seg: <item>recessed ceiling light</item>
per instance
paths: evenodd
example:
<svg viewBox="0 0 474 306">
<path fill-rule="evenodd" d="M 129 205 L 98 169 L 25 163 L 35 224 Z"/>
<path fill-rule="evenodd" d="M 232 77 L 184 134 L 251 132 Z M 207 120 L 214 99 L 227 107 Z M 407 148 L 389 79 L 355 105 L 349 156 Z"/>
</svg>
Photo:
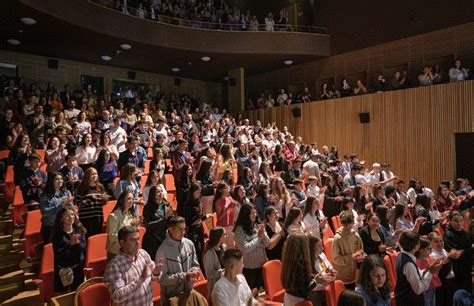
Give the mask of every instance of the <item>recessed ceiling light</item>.
<svg viewBox="0 0 474 306">
<path fill-rule="evenodd" d="M 19 33 L 23 33 L 23 30 L 21 29 L 18 30 Z"/>
<path fill-rule="evenodd" d="M 293 63 L 293 61 L 291 60 L 285 60 L 283 63 L 286 65 L 292 65 Z"/>
<path fill-rule="evenodd" d="M 180 70 L 180 68 L 176 67 L 171 68 L 171 71 L 174 72 L 179 72 Z"/>
<path fill-rule="evenodd" d="M 15 46 L 20 44 L 22 43 L 18 40 L 14 39 L 9 39 L 6 41 L 10 44 Z"/>
<path fill-rule="evenodd" d="M 112 58 L 110 56 L 104 55 L 100 57 L 102 58 L 101 59 L 105 61 L 110 61 Z"/>
<path fill-rule="evenodd" d="M 27 25 L 33 25 L 37 23 L 35 19 L 27 17 L 24 17 L 20 19 L 22 23 L 23 23 Z"/>
<path fill-rule="evenodd" d="M 133 47 L 129 44 L 121 44 L 120 47 L 124 50 L 128 50 L 132 48 Z"/>
<path fill-rule="evenodd" d="M 224 79 L 223 80 L 227 81 L 230 79 L 228 78 L 230 77 L 226 76 L 222 78 Z"/>
<path fill-rule="evenodd" d="M 201 60 L 205 62 L 207 62 L 211 60 L 211 58 L 207 56 L 203 56 L 202 58 L 201 56 Z"/>
</svg>

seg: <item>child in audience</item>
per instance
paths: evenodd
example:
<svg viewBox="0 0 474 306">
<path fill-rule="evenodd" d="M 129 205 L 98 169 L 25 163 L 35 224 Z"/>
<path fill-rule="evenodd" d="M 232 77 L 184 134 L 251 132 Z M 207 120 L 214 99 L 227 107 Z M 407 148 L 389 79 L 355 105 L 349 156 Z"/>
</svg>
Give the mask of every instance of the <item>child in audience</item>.
<svg viewBox="0 0 474 306">
<path fill-rule="evenodd" d="M 424 239 L 420 239 L 420 246 L 419 250 L 415 253 L 416 261 L 417 265 L 420 270 L 425 270 L 428 266 L 433 260 L 431 259 L 430 254 L 431 250 L 430 241 Z M 429 286 L 429 289 L 424 292 L 424 306 L 436 306 L 436 300 L 435 296 L 436 288 L 435 290 L 436 285 L 439 280 L 438 274 L 434 272 L 432 280 Z"/>
<path fill-rule="evenodd" d="M 397 257 L 396 262 L 396 266 L 397 282 L 395 288 L 395 300 L 397 305 L 412 306 L 417 306 L 425 304 L 423 293 L 428 290 L 434 274 L 438 272 L 442 266 L 441 260 L 436 260 L 430 263 L 424 271 L 420 271 L 416 264 L 416 259 L 415 254 L 420 248 L 420 237 L 416 232 L 410 231 L 404 231 L 401 235 L 399 241 L 402 250 Z"/>
<path fill-rule="evenodd" d="M 367 306 L 390 306 L 390 287 L 385 266 L 382 258 L 376 255 L 368 255 L 362 263 L 361 270 L 359 276 L 358 286 L 355 292 L 359 292 L 365 299 Z"/>
</svg>

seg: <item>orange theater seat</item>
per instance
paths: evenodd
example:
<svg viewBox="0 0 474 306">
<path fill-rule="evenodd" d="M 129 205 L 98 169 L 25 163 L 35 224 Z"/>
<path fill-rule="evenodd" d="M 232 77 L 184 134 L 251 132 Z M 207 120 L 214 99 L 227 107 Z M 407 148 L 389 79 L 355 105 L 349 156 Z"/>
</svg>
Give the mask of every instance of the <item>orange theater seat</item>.
<svg viewBox="0 0 474 306">
<path fill-rule="evenodd" d="M 282 285 L 280 276 L 281 272 L 281 260 L 270 260 L 264 264 L 262 269 L 264 285 L 265 290 L 266 294 L 266 298 L 271 301 L 275 301 L 274 296 L 280 291 L 284 289 Z"/>
<path fill-rule="evenodd" d="M 334 239 L 332 238 L 330 238 L 325 241 L 324 242 L 324 251 L 328 260 L 332 263 L 332 248 Z"/>
<path fill-rule="evenodd" d="M 338 300 L 340 296 L 345 289 L 344 283 L 339 280 L 337 280 L 327 285 L 324 290 L 326 299 L 327 306 L 337 306 L 338 304 Z"/>
<path fill-rule="evenodd" d="M 337 214 L 335 217 L 334 215 L 331 219 L 334 230 L 335 230 L 339 229 L 342 225 L 340 221 L 340 218 Z"/>
<path fill-rule="evenodd" d="M 85 263 L 84 267 L 86 268 L 93 269 L 88 273 L 87 277 L 93 277 L 102 276 L 105 270 L 107 262 L 107 255 L 106 246 L 107 236 L 106 232 L 101 234 L 95 235 L 88 238 L 87 245 Z"/>
<path fill-rule="evenodd" d="M 40 233 L 41 227 L 41 219 L 42 215 L 40 210 L 34 210 L 28 212 L 24 234 L 25 240 L 25 257 L 39 257 L 37 250 L 37 246 L 42 242 L 42 238 Z"/>
<path fill-rule="evenodd" d="M 53 247 L 52 243 L 47 243 L 43 248 L 41 259 L 39 275 L 39 279 L 43 280 L 43 289 L 45 301 L 49 301 L 53 297 L 57 295 L 54 291 L 54 254 Z"/>
<path fill-rule="evenodd" d="M 148 159 L 153 159 L 153 150 L 152 148 L 148 148 L 147 151 L 147 155 Z"/>
<path fill-rule="evenodd" d="M 9 199 L 13 199 L 15 188 L 14 177 L 14 173 L 13 166 L 11 165 L 7 167 L 7 169 L 5 179 L 5 193 L 7 198 Z"/>
<path fill-rule="evenodd" d="M 168 193 L 167 195 L 167 199 L 171 206 L 174 212 L 176 212 L 177 207 L 177 203 L 176 198 L 174 193 Z"/>
<path fill-rule="evenodd" d="M 13 201 L 13 210 L 12 212 L 13 216 L 13 220 L 15 224 L 24 224 L 25 222 L 23 217 L 28 211 L 24 202 L 23 195 L 22 197 L 22 192 L 19 187 L 18 185 L 14 190 Z"/>
<path fill-rule="evenodd" d="M 146 228 L 144 227 L 139 227 L 139 234 L 140 236 L 139 241 L 139 245 L 140 249 L 142 247 L 142 243 L 144 235 L 146 231 Z"/>
<path fill-rule="evenodd" d="M 307 301 L 303 301 L 296 304 L 295 306 L 313 306 L 313 303 L 311 301 L 305 300 Z"/>
<path fill-rule="evenodd" d="M 36 150 L 36 155 L 37 153 L 40 157 L 40 160 L 42 163 L 45 162 L 45 150 Z"/>
<path fill-rule="evenodd" d="M 150 173 L 150 166 L 151 160 L 147 160 L 145 161 L 144 170 L 144 174 L 147 175 Z"/>
<path fill-rule="evenodd" d="M 9 154 L 9 150 L 1 150 L 0 153 L 0 160 L 8 158 Z"/>
<path fill-rule="evenodd" d="M 108 218 L 109 214 L 110 215 L 114 208 L 117 202 L 116 200 L 111 200 L 106 202 L 106 204 L 102 206 L 103 216 L 103 229 L 104 233 L 106 230 L 106 226 Z"/>
<path fill-rule="evenodd" d="M 171 192 L 176 191 L 175 183 L 174 178 L 175 177 L 171 174 L 165 174 L 165 188 L 168 193 Z"/>
<path fill-rule="evenodd" d="M 328 226 L 326 231 L 323 232 L 323 241 L 325 241 L 330 238 L 334 238 L 334 233 L 331 228 L 332 227 Z"/>
<path fill-rule="evenodd" d="M 148 175 L 143 175 L 140 180 L 140 194 L 143 194 L 144 189 L 146 185 L 146 183 L 148 179 Z"/>
<path fill-rule="evenodd" d="M 392 260 L 389 254 L 384 257 L 384 263 L 387 271 L 388 277 L 390 284 L 391 292 L 394 292 L 396 280 L 396 276 L 394 268 L 392 264 Z"/>
<path fill-rule="evenodd" d="M 110 306 L 112 303 L 110 295 L 105 283 L 101 282 L 102 278 L 94 278 L 87 281 L 80 286 L 76 291 L 74 305 L 81 306 Z"/>
<path fill-rule="evenodd" d="M 160 306 L 160 287 L 159 283 L 155 280 L 152 280 L 153 299 L 153 306 Z"/>
</svg>

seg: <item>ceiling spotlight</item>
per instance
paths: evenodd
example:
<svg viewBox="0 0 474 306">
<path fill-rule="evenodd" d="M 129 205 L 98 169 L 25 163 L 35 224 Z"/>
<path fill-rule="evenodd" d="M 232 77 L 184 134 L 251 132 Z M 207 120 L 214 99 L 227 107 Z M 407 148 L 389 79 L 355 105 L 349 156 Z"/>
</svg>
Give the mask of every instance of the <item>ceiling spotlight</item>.
<svg viewBox="0 0 474 306">
<path fill-rule="evenodd" d="M 33 25 L 37 23 L 35 19 L 27 17 L 22 18 L 20 19 L 22 23 L 23 23 L 27 25 Z"/>
<path fill-rule="evenodd" d="M 8 39 L 7 42 L 8 43 L 11 45 L 17 46 L 18 45 L 22 43 L 18 40 L 14 39 Z"/>
<path fill-rule="evenodd" d="M 230 77 L 226 76 L 222 78 L 224 79 L 223 80 L 227 81 L 230 79 L 228 78 Z"/>
<path fill-rule="evenodd" d="M 132 48 L 133 47 L 129 44 L 121 44 L 120 47 L 121 48 L 124 50 L 128 50 Z"/>
<path fill-rule="evenodd" d="M 112 58 L 110 56 L 104 55 L 100 57 L 102 58 L 101 59 L 105 61 L 110 61 Z"/>
<path fill-rule="evenodd" d="M 23 33 L 23 30 L 21 29 L 18 30 L 19 33 Z"/>
<path fill-rule="evenodd" d="M 293 63 L 293 61 L 291 60 L 285 60 L 283 63 L 286 65 L 292 65 Z"/>
<path fill-rule="evenodd" d="M 171 68 L 171 71 L 174 72 L 179 72 L 180 70 L 180 68 L 176 67 Z"/>
<path fill-rule="evenodd" d="M 207 62 L 211 60 L 211 58 L 207 56 L 203 56 L 202 58 L 201 56 L 201 60 L 205 62 Z"/>
<path fill-rule="evenodd" d="M 116 50 L 116 54 L 121 54 L 121 50 Z"/>
</svg>

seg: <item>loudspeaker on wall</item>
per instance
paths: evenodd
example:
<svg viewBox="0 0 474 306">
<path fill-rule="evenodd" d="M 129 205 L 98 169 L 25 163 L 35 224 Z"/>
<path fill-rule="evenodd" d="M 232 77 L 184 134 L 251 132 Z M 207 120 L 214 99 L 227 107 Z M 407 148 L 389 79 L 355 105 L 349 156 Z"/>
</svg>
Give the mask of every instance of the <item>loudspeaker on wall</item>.
<svg viewBox="0 0 474 306">
<path fill-rule="evenodd" d="M 301 109 L 299 108 L 294 108 L 292 109 L 293 117 L 297 118 L 301 117 Z"/>
<path fill-rule="evenodd" d="M 174 81 L 174 85 L 176 86 L 180 86 L 181 84 L 181 79 L 179 78 L 175 78 Z"/>
<path fill-rule="evenodd" d="M 51 69 L 58 69 L 58 60 L 54 59 L 48 59 L 48 68 Z"/>
<path fill-rule="evenodd" d="M 359 115 L 360 123 L 364 124 L 365 123 L 370 123 L 370 113 L 366 112 L 364 113 L 359 113 Z"/>
</svg>

